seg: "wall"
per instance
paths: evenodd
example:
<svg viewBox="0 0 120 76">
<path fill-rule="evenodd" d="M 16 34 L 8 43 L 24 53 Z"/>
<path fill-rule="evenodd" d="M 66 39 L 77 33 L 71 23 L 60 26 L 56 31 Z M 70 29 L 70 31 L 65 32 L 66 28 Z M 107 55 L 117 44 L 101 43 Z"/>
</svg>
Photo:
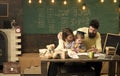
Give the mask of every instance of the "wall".
<svg viewBox="0 0 120 76">
<path fill-rule="evenodd" d="M 22 4 L 22 0 L 0 0 L 0 3 L 8 3 L 8 14 L 9 12 L 8 17 L 0 17 L 0 28 L 3 28 L 4 26 L 4 22 L 5 20 L 12 21 L 14 18 L 16 20 L 17 24 L 17 25 L 22 26 L 23 24 L 23 11 Z"/>
<path fill-rule="evenodd" d="M 32 34 L 30 35 L 23 35 L 22 38 L 22 49 L 23 53 L 24 53 L 28 52 L 26 53 L 31 52 L 38 52 L 39 49 L 43 49 L 46 48 L 46 45 L 51 44 L 55 44 L 57 47 L 58 42 L 57 35 L 55 34 L 33 34 L 35 35 Z"/>
</svg>

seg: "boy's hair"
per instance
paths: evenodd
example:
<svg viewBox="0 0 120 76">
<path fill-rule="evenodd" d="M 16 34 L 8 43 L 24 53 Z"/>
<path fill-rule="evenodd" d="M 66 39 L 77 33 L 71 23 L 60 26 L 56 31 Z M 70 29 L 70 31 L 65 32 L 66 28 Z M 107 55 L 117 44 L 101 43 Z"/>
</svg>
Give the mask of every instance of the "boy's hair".
<svg viewBox="0 0 120 76">
<path fill-rule="evenodd" d="M 85 32 L 79 31 L 78 30 L 75 37 L 77 38 L 78 36 L 82 38 L 84 38 L 84 36 Z"/>
<path fill-rule="evenodd" d="M 73 31 L 69 28 L 64 28 L 62 31 L 62 38 L 65 42 L 65 38 L 66 39 L 68 35 L 73 35 Z"/>
<path fill-rule="evenodd" d="M 91 27 L 98 29 L 99 28 L 99 24 L 98 20 L 94 19 L 93 21 L 92 19 L 89 25 L 89 26 L 93 26 Z"/>
</svg>

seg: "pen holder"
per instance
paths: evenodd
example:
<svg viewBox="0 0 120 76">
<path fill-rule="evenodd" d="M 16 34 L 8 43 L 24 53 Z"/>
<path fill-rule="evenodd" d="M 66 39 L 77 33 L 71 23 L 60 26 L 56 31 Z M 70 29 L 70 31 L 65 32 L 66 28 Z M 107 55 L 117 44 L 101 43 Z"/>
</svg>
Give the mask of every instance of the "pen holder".
<svg viewBox="0 0 120 76">
<path fill-rule="evenodd" d="M 90 59 L 94 58 L 94 52 L 92 51 L 88 53 L 89 58 L 92 58 Z"/>
</svg>

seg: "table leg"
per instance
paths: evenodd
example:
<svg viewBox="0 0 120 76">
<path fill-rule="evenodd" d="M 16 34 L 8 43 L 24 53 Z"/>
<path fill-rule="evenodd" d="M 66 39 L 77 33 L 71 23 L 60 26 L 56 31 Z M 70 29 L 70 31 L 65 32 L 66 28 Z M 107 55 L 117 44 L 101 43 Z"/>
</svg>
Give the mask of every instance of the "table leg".
<svg viewBox="0 0 120 76">
<path fill-rule="evenodd" d="M 109 61 L 108 74 L 108 76 L 115 76 L 115 70 L 116 62 L 114 61 Z"/>
<path fill-rule="evenodd" d="M 117 61 L 117 76 L 120 76 L 120 61 Z"/>
<path fill-rule="evenodd" d="M 41 75 L 39 76 L 47 76 L 47 62 L 41 62 Z"/>
</svg>

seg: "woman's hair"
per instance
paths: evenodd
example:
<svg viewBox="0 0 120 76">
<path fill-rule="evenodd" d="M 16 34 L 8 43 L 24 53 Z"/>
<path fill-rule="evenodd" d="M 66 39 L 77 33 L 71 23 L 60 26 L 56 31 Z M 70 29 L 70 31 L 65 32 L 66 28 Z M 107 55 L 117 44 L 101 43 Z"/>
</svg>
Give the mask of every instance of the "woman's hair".
<svg viewBox="0 0 120 76">
<path fill-rule="evenodd" d="M 68 35 L 73 35 L 73 31 L 69 28 L 64 28 L 62 31 L 62 38 L 64 42 L 65 40 L 66 39 Z"/>
</svg>

